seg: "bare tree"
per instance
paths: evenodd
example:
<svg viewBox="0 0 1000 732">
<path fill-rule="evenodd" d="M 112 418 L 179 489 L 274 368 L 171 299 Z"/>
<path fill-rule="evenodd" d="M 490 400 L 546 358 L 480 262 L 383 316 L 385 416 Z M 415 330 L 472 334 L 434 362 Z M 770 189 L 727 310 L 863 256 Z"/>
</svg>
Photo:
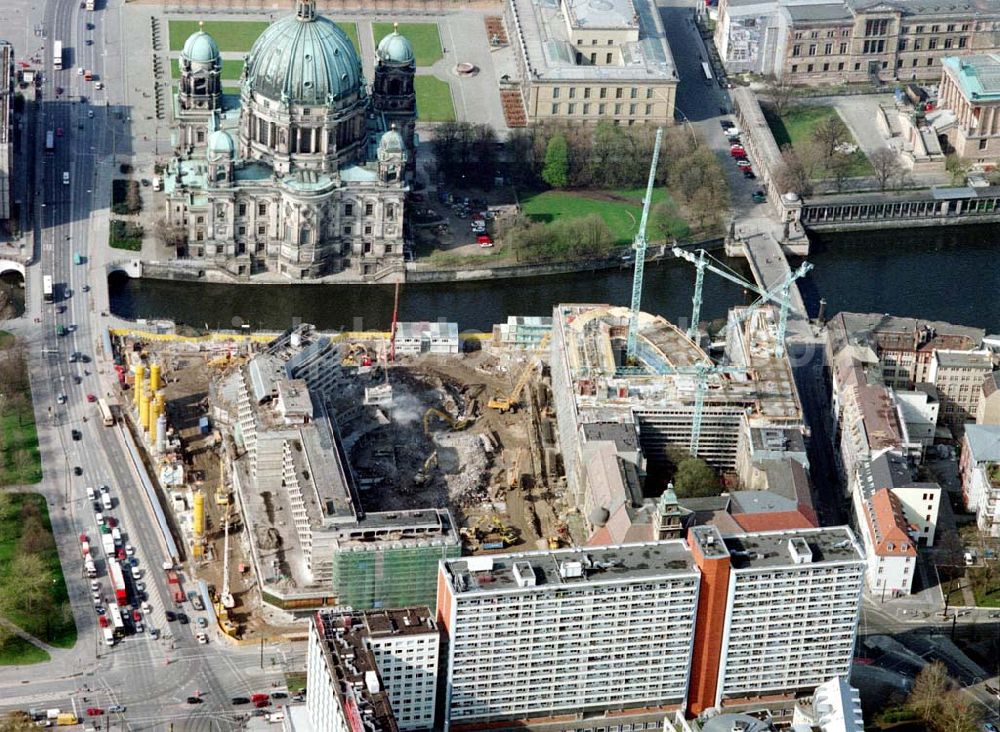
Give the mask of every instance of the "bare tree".
<svg viewBox="0 0 1000 732">
<path fill-rule="evenodd" d="M 975 703 L 964 691 L 956 690 L 947 694 L 940 704 L 936 717 L 931 723 L 932 727 L 939 732 L 978 732 L 979 728 L 980 715 Z"/>
<path fill-rule="evenodd" d="M 845 124 L 839 116 L 834 115 L 822 120 L 814 129 L 812 137 L 817 146 L 824 166 L 831 159 L 837 151 L 838 146 L 850 140 L 850 134 Z"/>
<path fill-rule="evenodd" d="M 953 185 L 959 185 L 964 183 L 971 168 L 971 162 L 954 154 L 947 156 L 946 163 L 946 169 L 951 175 Z"/>
<path fill-rule="evenodd" d="M 924 667 L 918 675 L 911 690 L 906 703 L 920 718 L 929 723 L 936 718 L 943 700 L 951 685 L 945 665 L 938 660 Z"/>
<path fill-rule="evenodd" d="M 826 169 L 829 177 L 833 179 L 835 185 L 838 192 L 842 191 L 845 183 L 850 174 L 853 164 L 851 156 L 837 151 L 831 159 L 827 161 Z"/>
<path fill-rule="evenodd" d="M 887 147 L 882 147 L 875 151 L 869 158 L 874 170 L 874 176 L 878 184 L 881 191 L 885 191 L 890 181 L 897 178 L 902 167 L 899 162 L 897 155 L 892 150 Z"/>
<path fill-rule="evenodd" d="M 774 110 L 780 116 L 788 109 L 795 96 L 795 89 L 785 78 L 779 79 L 772 75 L 768 78 L 765 88 L 765 94 L 769 99 Z"/>
<path fill-rule="evenodd" d="M 0 732 L 34 732 L 37 726 L 27 712 L 17 710 L 9 712 L 0 719 Z"/>
<path fill-rule="evenodd" d="M 812 192 L 811 180 L 805 165 L 796 152 L 789 144 L 782 148 L 782 159 L 775 171 L 775 182 L 781 193 L 794 192 L 804 196 Z"/>
<path fill-rule="evenodd" d="M 154 234 L 158 241 L 164 246 L 175 249 L 184 246 L 187 242 L 187 233 L 183 226 L 170 223 L 165 217 L 161 216 L 156 219 L 154 226 Z"/>
</svg>

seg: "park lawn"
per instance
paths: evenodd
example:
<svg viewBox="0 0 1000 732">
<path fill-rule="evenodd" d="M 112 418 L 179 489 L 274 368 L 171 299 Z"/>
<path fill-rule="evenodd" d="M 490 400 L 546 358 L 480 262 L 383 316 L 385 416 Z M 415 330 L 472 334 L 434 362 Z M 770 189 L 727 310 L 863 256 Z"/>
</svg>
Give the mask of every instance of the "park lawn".
<svg viewBox="0 0 1000 732">
<path fill-rule="evenodd" d="M 18 636 L 12 636 L 8 641 L 0 646 L 0 666 L 25 665 L 46 662 L 52 659 L 48 653 Z"/>
<path fill-rule="evenodd" d="M 358 33 L 357 24 L 349 21 L 337 21 L 336 24 L 350 39 L 357 53 L 360 55 L 361 52 Z"/>
<path fill-rule="evenodd" d="M 442 122 L 455 120 L 455 111 L 449 84 L 432 76 L 418 75 L 414 79 L 417 107 L 417 119 L 423 122 Z"/>
<path fill-rule="evenodd" d="M 221 52 L 244 52 L 249 50 L 253 43 L 270 24 L 266 21 L 205 21 L 203 30 L 211 35 L 215 40 Z M 199 30 L 199 21 L 171 19 L 169 23 L 169 46 L 171 51 L 180 51 L 189 37 Z"/>
<path fill-rule="evenodd" d="M 76 643 L 77 631 L 71 610 L 66 586 L 58 554 L 53 541 L 49 552 L 43 557 L 53 580 L 50 586 L 51 606 L 43 611 L 25 613 L 12 611 L 5 615 L 8 619 L 30 634 L 50 645 L 62 648 L 70 648 Z M 33 502 L 37 505 L 44 529 L 51 535 L 52 530 L 45 498 L 38 493 L 12 493 L 11 497 L 13 505 L 9 514 L 0 518 L 0 589 L 5 585 L 17 550 L 22 528 L 20 510 L 24 502 Z"/>
<path fill-rule="evenodd" d="M 6 407 L 0 411 L 0 431 L 4 437 L 0 451 L 0 485 L 18 485 L 38 483 L 41 479 L 41 466 L 34 412 L 29 389 L 25 394 L 23 404 L 17 409 Z M 18 450 L 26 450 L 31 459 L 24 465 L 18 466 L 14 456 Z M 12 335 L 4 331 L 0 331 L 0 348 L 7 346 L 12 339 Z"/>
<path fill-rule="evenodd" d="M 430 66 L 443 57 L 443 52 L 437 23 L 398 23 L 398 32 L 409 40 L 414 50 L 416 66 Z M 372 24 L 372 32 L 376 47 L 382 39 L 393 31 L 393 22 L 377 22 Z"/>
<path fill-rule="evenodd" d="M 553 190 L 523 195 L 521 199 L 522 212 L 532 219 L 543 222 L 552 222 L 562 219 L 575 219 L 597 214 L 606 222 L 617 244 L 629 244 L 636 234 L 642 211 L 642 199 L 645 193 L 642 188 L 616 191 L 561 191 Z M 652 241 L 665 238 L 669 235 L 681 237 L 688 233 L 688 226 L 682 219 L 671 217 L 666 232 L 651 215 L 647 230 L 647 237 Z M 664 189 L 653 189 L 653 206 L 670 196 Z"/>
<path fill-rule="evenodd" d="M 790 144 L 794 149 L 796 142 L 810 139 L 818 125 L 825 120 L 839 115 L 831 106 L 820 106 L 805 105 L 789 107 L 781 117 L 769 112 L 765 116 L 779 148 Z M 848 177 L 857 177 L 873 175 L 874 171 L 865 153 L 860 148 L 851 155 L 852 161 Z M 857 144 L 852 134 L 851 142 Z"/>
<path fill-rule="evenodd" d="M 243 60 L 237 59 L 222 59 L 221 79 L 224 81 L 238 81 L 242 73 L 244 64 Z M 180 73 L 179 58 L 171 58 L 171 79 L 180 79 Z"/>
</svg>

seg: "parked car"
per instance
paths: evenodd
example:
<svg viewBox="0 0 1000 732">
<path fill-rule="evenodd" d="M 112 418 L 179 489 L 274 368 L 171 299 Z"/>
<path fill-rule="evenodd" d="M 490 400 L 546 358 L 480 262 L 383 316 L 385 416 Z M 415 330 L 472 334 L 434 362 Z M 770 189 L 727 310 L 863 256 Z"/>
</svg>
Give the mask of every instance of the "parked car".
<svg viewBox="0 0 1000 732">
<path fill-rule="evenodd" d="M 233 697 L 230 702 L 234 705 L 244 705 L 250 703 L 250 699 L 245 697 Z"/>
<path fill-rule="evenodd" d="M 185 625 L 190 622 L 188 616 L 184 613 L 177 613 L 176 618 L 180 624 Z"/>
<path fill-rule="evenodd" d="M 204 702 L 201 698 L 194 696 L 189 696 L 186 700 L 188 704 L 200 704 Z"/>
<path fill-rule="evenodd" d="M 166 611 L 165 614 L 166 619 L 169 623 L 177 620 L 177 614 L 172 611 Z"/>
<path fill-rule="evenodd" d="M 765 194 L 762 190 L 758 190 L 753 192 L 751 196 L 754 203 L 764 203 L 767 199 Z"/>
<path fill-rule="evenodd" d="M 743 172 L 744 178 L 752 180 L 757 178 L 756 177 L 755 173 L 751 170 L 744 170 Z"/>
<path fill-rule="evenodd" d="M 86 711 L 87 716 L 100 716 L 104 714 L 104 710 L 102 708 L 92 707 L 88 707 Z"/>
<path fill-rule="evenodd" d="M 107 710 L 108 713 L 124 713 L 126 710 L 126 706 L 119 704 L 115 704 L 109 706 Z"/>
<path fill-rule="evenodd" d="M 71 432 L 72 439 L 75 441 L 80 441 L 82 438 L 82 434 L 79 430 L 73 429 Z"/>
</svg>

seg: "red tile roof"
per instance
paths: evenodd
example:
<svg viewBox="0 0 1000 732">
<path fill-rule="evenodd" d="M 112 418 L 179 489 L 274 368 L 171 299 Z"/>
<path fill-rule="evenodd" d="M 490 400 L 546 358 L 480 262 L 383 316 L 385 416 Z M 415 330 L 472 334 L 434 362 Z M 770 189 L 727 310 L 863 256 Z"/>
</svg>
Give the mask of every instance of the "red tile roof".
<svg viewBox="0 0 1000 732">
<path fill-rule="evenodd" d="M 917 556 L 913 541 L 907 534 L 907 524 L 898 498 L 888 488 L 881 488 L 873 493 L 868 501 L 869 507 L 866 517 L 874 539 L 873 544 L 877 555 L 886 556 Z"/>
<path fill-rule="evenodd" d="M 819 525 L 813 522 L 801 511 L 785 511 L 781 512 L 769 512 L 734 514 L 732 517 L 744 531 L 759 532 L 793 529 L 804 529 L 815 528 Z"/>
</svg>

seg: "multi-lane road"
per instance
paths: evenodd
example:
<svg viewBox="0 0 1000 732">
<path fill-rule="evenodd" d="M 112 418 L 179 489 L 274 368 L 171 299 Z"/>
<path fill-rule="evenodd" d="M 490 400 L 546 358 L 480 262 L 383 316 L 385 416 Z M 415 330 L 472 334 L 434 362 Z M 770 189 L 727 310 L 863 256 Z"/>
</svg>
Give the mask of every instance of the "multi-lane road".
<svg viewBox="0 0 1000 732">
<path fill-rule="evenodd" d="M 87 394 L 102 396 L 109 392 L 114 371 L 100 344 L 107 306 L 104 240 L 111 179 L 120 158 L 130 152 L 128 64 L 150 62 L 127 60 L 120 42 L 137 29 L 125 29 L 120 0 L 98 4 L 98 11 L 81 10 L 78 0 L 48 0 L 40 8 L 22 0 L 26 33 L 29 25 L 45 33 L 44 80 L 34 118 L 37 149 L 23 159 L 34 166 L 34 265 L 29 268 L 27 313 L 13 328 L 27 343 L 45 477 L 38 489 L 46 495 L 80 637 L 74 649 L 54 652 L 53 662 L 32 667 L 0 670 L 0 711 L 33 707 L 72 709 L 124 705 L 128 711 L 114 718 L 130 730 L 161 729 L 169 723 L 177 730 L 237 729 L 246 710 L 231 705 L 230 697 L 283 687 L 283 669 L 302 666 L 301 647 L 233 648 L 213 634 L 209 645 L 197 644 L 191 626 L 167 623 L 164 612 L 172 607 L 161 565 L 165 558 L 155 522 L 127 455 L 119 427 L 105 428 Z M 89 533 L 99 549 L 98 530 L 85 487 L 109 484 L 116 505 L 112 511 L 138 554 L 152 610 L 144 622 L 164 634 L 156 641 L 147 633 L 130 635 L 110 649 L 103 644 L 87 578 L 83 577 L 77 534 Z M 54 277 L 56 303 L 41 303 L 42 274 Z M 51 46 L 56 39 L 64 45 L 63 70 L 54 69 Z M 54 152 L 44 153 L 41 149 L 48 129 L 56 132 Z M 111 594 L 105 561 L 97 562 L 105 595 Z M 96 81 L 87 81 L 76 69 L 90 69 Z M 195 694 L 205 701 L 194 706 L 186 701 Z M 70 363 L 73 352 L 82 353 L 86 360 Z M 72 430 L 81 432 L 81 440 L 72 439 Z M 60 324 L 69 332 L 57 336 Z"/>
</svg>

